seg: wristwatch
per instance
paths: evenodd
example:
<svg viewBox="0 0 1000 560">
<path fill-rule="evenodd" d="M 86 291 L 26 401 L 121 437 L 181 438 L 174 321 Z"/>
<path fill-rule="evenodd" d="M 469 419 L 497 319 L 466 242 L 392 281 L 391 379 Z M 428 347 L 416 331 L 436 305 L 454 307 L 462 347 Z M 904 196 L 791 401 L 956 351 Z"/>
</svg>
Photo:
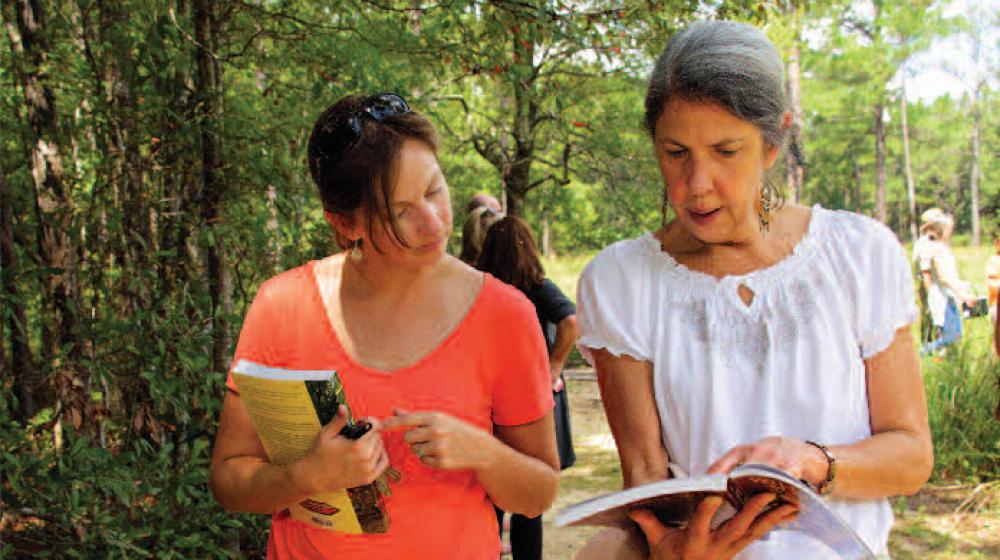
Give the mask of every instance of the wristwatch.
<svg viewBox="0 0 1000 560">
<path fill-rule="evenodd" d="M 826 478 L 816 486 L 815 490 L 819 494 L 824 496 L 830 494 L 834 488 L 834 481 L 836 473 L 836 460 L 830 451 L 826 446 L 813 441 L 808 440 L 804 442 L 819 449 L 824 455 L 827 461 L 828 467 L 828 472 Z"/>
</svg>

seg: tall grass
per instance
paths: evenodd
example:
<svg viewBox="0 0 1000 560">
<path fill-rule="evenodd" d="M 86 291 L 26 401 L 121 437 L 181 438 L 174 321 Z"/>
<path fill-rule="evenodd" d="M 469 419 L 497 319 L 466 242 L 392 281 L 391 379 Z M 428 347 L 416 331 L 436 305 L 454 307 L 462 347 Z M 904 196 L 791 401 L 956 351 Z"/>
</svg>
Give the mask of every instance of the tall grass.
<svg viewBox="0 0 1000 560">
<path fill-rule="evenodd" d="M 988 335 L 992 326 L 986 318 L 964 321 L 965 332 L 960 343 L 951 349 L 942 357 L 927 357 L 922 360 L 930 423 L 935 451 L 935 479 L 941 481 L 983 482 L 1000 478 L 1000 422 L 995 419 L 993 414 L 1000 396 L 997 383 L 1000 363 L 991 353 Z"/>
</svg>

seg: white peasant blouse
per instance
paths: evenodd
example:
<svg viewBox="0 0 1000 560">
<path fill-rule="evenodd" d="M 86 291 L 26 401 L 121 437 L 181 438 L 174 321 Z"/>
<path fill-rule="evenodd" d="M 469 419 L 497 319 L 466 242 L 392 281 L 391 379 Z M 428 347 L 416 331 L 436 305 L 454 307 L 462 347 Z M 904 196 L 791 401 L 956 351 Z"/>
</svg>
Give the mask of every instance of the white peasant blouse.
<svg viewBox="0 0 1000 560">
<path fill-rule="evenodd" d="M 588 264 L 580 278 L 578 298 L 579 345 L 585 358 L 593 365 L 592 348 L 651 362 L 662 438 L 674 476 L 700 475 L 731 447 L 778 435 L 836 445 L 856 442 L 871 436 L 864 360 L 883 352 L 893 340 L 896 330 L 914 321 L 917 315 L 910 269 L 904 250 L 895 235 L 881 223 L 858 214 L 813 207 L 807 232 L 789 256 L 773 266 L 743 275 L 715 278 L 678 264 L 651 233 L 609 245 Z M 827 502 L 877 554 L 885 555 L 893 517 L 888 500 L 853 500 L 830 497 Z M 738 559 L 827 558 L 833 552 L 803 534 L 777 530 L 740 553 Z M 744 304 L 737 291 L 742 283 L 755 294 L 750 305 Z"/>
</svg>

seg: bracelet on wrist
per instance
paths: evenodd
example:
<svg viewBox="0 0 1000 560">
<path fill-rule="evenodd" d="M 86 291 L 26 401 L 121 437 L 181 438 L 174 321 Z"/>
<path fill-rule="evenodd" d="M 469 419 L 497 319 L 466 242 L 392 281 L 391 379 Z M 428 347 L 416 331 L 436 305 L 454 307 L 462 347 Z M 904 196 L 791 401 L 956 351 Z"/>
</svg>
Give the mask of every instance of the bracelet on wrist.
<svg viewBox="0 0 1000 560">
<path fill-rule="evenodd" d="M 818 443 L 813 441 L 806 440 L 805 443 L 813 446 L 817 448 L 822 452 L 826 459 L 828 467 L 826 478 L 816 485 L 815 489 L 818 494 L 823 495 L 828 495 L 834 490 L 834 482 L 836 474 L 836 459 L 830 451 L 827 446 Z"/>
</svg>

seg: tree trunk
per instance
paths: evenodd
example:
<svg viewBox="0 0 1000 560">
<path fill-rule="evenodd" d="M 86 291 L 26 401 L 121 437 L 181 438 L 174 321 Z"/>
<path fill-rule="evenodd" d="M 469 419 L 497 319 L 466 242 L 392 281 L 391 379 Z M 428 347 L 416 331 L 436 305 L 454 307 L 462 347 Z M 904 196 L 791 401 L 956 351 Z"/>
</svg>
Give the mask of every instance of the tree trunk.
<svg viewBox="0 0 1000 560">
<path fill-rule="evenodd" d="M 202 174 L 201 213 L 204 227 L 212 232 L 221 221 L 221 204 L 225 186 L 216 172 L 220 160 L 217 127 L 218 88 L 218 70 L 215 65 L 210 50 L 213 44 L 214 19 L 212 12 L 212 3 L 208 0 L 194 0 L 194 9 L 197 73 L 196 86 L 200 102 L 199 114 L 202 160 Z M 212 306 L 212 334 L 211 367 L 214 372 L 228 371 L 229 329 L 227 308 L 231 307 L 229 294 L 231 289 L 227 267 L 218 240 L 222 236 L 213 234 L 205 236 L 209 241 L 205 247 L 208 272 L 208 282 Z"/>
<path fill-rule="evenodd" d="M 104 69 L 109 108 L 108 118 L 110 142 L 117 156 L 115 176 L 120 177 L 120 188 L 123 224 L 122 245 L 125 249 L 123 267 L 133 270 L 144 266 L 145 256 L 150 249 L 144 244 L 151 240 L 147 205 L 144 200 L 145 191 L 142 161 L 139 144 L 139 134 L 136 115 L 136 104 L 130 84 L 136 80 L 125 73 L 134 73 L 135 65 L 131 55 L 132 47 L 129 37 L 129 17 L 119 2 L 112 0 L 101 0 L 99 4 L 103 43 L 113 56 L 106 56 L 107 63 Z M 126 285 L 129 312 L 136 312 L 143 304 L 143 295 L 128 285 L 142 286 L 129 281 Z"/>
<path fill-rule="evenodd" d="M 853 199 L 854 211 L 858 213 L 863 213 L 862 193 L 863 177 L 861 168 L 856 159 L 853 162 Z"/>
<path fill-rule="evenodd" d="M 801 95 L 800 32 L 801 26 L 796 2 L 787 2 L 786 15 L 790 18 L 794 31 L 791 48 L 789 53 L 786 84 L 793 118 L 791 142 L 795 143 L 786 152 L 786 181 L 792 201 L 797 203 L 801 200 L 804 175 L 804 170 L 796 150 L 801 150 L 802 146 L 801 137 L 801 125 L 803 113 Z"/>
<path fill-rule="evenodd" d="M 876 159 L 876 218 L 883 223 L 887 223 L 886 190 L 886 134 L 884 118 L 884 104 L 880 101 L 875 107 L 874 115 L 875 119 Z"/>
<path fill-rule="evenodd" d="M 65 178 L 60 148 L 56 101 L 45 70 L 49 53 L 45 24 L 46 18 L 41 3 L 36 0 L 19 0 L 14 3 L 16 27 L 7 25 L 14 54 L 21 59 L 22 65 L 18 72 L 25 99 L 31 146 L 31 169 L 35 187 L 38 249 L 42 267 L 49 270 L 42 279 L 43 358 L 52 368 L 51 378 L 57 405 L 56 417 L 60 423 L 67 416 L 76 429 L 89 423 L 90 400 L 85 381 L 80 377 L 72 354 L 63 354 L 73 344 L 76 318 L 73 312 L 72 280 L 75 274 L 75 251 L 69 234 L 73 229 L 73 204 Z M 61 432 L 56 428 L 56 444 L 61 445 Z"/>
<path fill-rule="evenodd" d="M 511 126 L 514 143 L 513 150 L 503 176 L 504 185 L 509 195 L 507 213 L 513 216 L 524 217 L 524 200 L 527 193 L 533 187 L 530 183 L 530 173 L 534 157 L 534 140 L 536 129 L 538 108 L 532 80 L 513 82 L 514 110 Z M 534 51 L 532 41 L 526 41 L 527 44 L 514 40 L 515 53 L 520 60 L 531 61 Z"/>
<path fill-rule="evenodd" d="M 542 219 L 541 248 L 541 254 L 547 257 L 551 255 L 551 235 L 549 213 L 547 209 L 542 214 Z"/>
<path fill-rule="evenodd" d="M 16 419 L 25 425 L 38 411 L 40 406 L 34 395 L 41 389 L 41 382 L 29 344 L 27 333 L 28 323 L 25 308 L 17 288 L 18 269 L 13 231 L 13 214 L 11 190 L 6 181 L 4 170 L 0 166 L 0 277 L 2 281 L 4 312 L 7 328 L 10 334 L 10 360 L 6 360 L 6 353 L 1 353 L 0 368 L 10 366 L 10 375 L 3 371 L 0 375 L 2 379 L 10 378 L 13 382 L 13 391 L 18 400 L 18 406 L 13 412 Z M 0 344 L 4 342 L 4 337 L 0 335 Z"/>
<path fill-rule="evenodd" d="M 979 247 L 981 233 L 980 228 L 979 201 L 980 149 L 980 128 L 981 122 L 980 97 L 982 82 L 976 86 L 972 100 L 973 108 L 972 155 L 970 175 L 971 213 L 972 235 L 971 246 Z"/>
<path fill-rule="evenodd" d="M 902 79 L 901 92 L 901 117 L 905 170 L 907 185 L 908 206 L 911 238 L 914 244 L 918 237 L 914 179 L 912 169 L 909 137 L 907 107 L 905 74 Z"/>
</svg>

